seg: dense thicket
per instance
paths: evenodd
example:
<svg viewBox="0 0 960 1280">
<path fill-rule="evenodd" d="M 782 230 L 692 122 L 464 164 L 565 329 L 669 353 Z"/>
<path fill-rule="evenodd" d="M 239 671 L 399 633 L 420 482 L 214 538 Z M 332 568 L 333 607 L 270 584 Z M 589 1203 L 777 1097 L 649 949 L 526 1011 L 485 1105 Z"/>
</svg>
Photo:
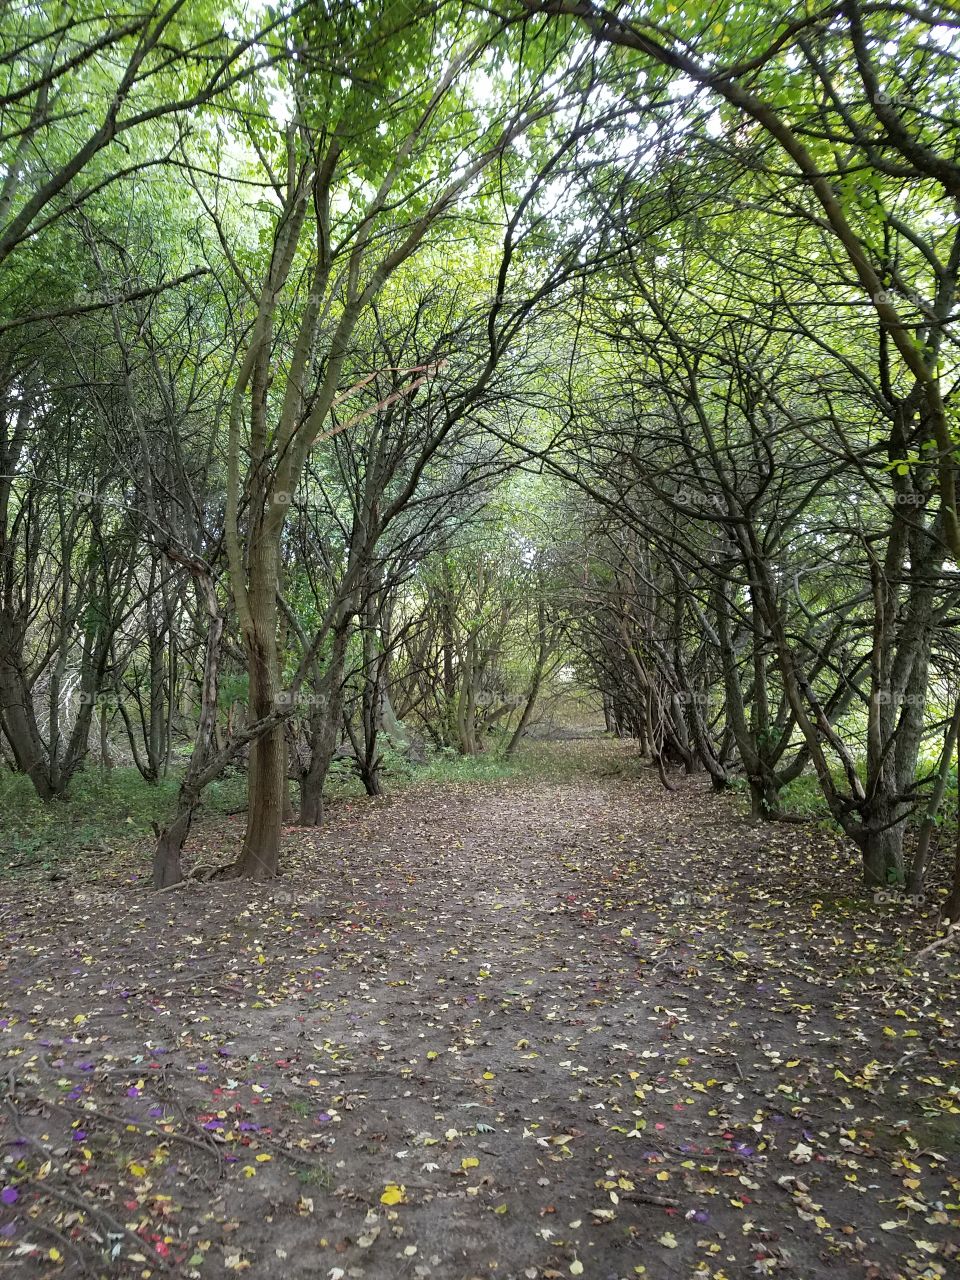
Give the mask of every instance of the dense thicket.
<svg viewBox="0 0 960 1280">
<path fill-rule="evenodd" d="M 960 711 L 956 633 L 958 566 L 957 277 L 960 270 L 957 19 L 948 7 L 887 3 L 618 6 L 616 14 L 577 0 L 480 4 L 397 2 L 385 4 L 306 3 L 263 10 L 163 3 L 117 12 L 92 4 L 5 8 L 0 16 L 0 718 L 4 758 L 47 802 L 63 796 L 78 770 L 125 756 L 150 784 L 174 772 L 180 796 L 157 840 L 155 884 L 175 884 L 192 817 L 207 785 L 238 761 L 248 770 L 248 825 L 235 874 L 273 877 L 294 784 L 301 823 L 319 824 L 330 767 L 345 757 L 375 795 L 392 753 L 514 751 L 543 708 L 577 682 L 595 690 L 609 730 L 634 736 L 667 787 L 676 768 L 706 771 L 717 789 L 745 784 L 756 821 L 789 818 L 782 796 L 797 779 L 813 778 L 832 818 L 861 850 L 866 884 L 921 884 L 952 779 Z M 947 912 L 960 914 L 960 873 Z"/>
</svg>

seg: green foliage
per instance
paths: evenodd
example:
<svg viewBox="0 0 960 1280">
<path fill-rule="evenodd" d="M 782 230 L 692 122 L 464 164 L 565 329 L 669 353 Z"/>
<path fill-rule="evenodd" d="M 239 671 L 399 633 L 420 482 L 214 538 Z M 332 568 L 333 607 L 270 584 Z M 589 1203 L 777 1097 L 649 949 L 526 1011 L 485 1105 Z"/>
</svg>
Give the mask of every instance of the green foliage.
<svg viewBox="0 0 960 1280">
<path fill-rule="evenodd" d="M 177 789 L 172 779 L 150 787 L 134 768 L 107 771 L 87 770 L 75 776 L 67 799 L 42 804 L 27 777 L 2 770 L 0 780 L 0 874 L 27 868 L 65 869 L 77 854 L 104 852 L 150 833 L 152 821 L 162 822 L 169 811 Z"/>
<path fill-rule="evenodd" d="M 524 742 L 514 755 L 505 759 L 494 747 L 479 756 L 463 756 L 452 750 L 437 751 L 411 775 L 411 781 L 450 784 L 472 783 L 488 784 L 520 779 L 531 781 L 558 782 L 571 779 L 585 772 L 605 768 L 597 764 L 595 740 L 587 739 L 578 744 L 532 739 Z"/>
<path fill-rule="evenodd" d="M 415 781 L 450 784 L 499 782 L 520 776 L 522 772 L 522 757 L 506 761 L 496 753 L 490 752 L 475 756 L 464 756 L 453 750 L 449 749 L 435 753 L 411 778 Z"/>
<path fill-rule="evenodd" d="M 0 774 L 0 876 L 28 869 L 68 870 L 78 857 L 97 859 L 97 855 L 109 855 L 135 842 L 153 836 L 153 824 L 162 825 L 171 817 L 179 783 L 173 774 L 156 785 L 147 784 L 135 768 L 118 768 L 106 771 L 90 768 L 75 775 L 65 799 L 41 803 L 27 777 L 4 770 Z M 203 801 L 207 812 L 225 814 L 242 807 L 246 794 L 246 779 L 241 771 L 233 770 L 208 788 Z"/>
<path fill-rule="evenodd" d="M 783 810 L 788 813 L 807 818 L 824 822 L 833 829 L 834 825 L 817 778 L 811 774 L 803 774 L 783 787 L 780 793 Z"/>
</svg>

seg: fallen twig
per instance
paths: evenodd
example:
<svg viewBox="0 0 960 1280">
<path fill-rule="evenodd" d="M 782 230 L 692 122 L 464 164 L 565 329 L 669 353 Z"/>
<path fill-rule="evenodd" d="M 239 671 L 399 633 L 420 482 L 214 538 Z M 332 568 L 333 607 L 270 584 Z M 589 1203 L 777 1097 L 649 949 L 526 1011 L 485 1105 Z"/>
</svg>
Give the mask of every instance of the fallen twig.
<svg viewBox="0 0 960 1280">
<path fill-rule="evenodd" d="M 630 1191 L 622 1190 L 618 1192 L 618 1197 L 623 1200 L 654 1205 L 661 1207 L 678 1207 L 678 1199 L 635 1190 Z"/>
<path fill-rule="evenodd" d="M 939 949 L 956 941 L 960 936 L 960 921 L 950 923 L 946 934 L 929 944 L 918 952 L 911 962 L 912 964 Z"/>
</svg>

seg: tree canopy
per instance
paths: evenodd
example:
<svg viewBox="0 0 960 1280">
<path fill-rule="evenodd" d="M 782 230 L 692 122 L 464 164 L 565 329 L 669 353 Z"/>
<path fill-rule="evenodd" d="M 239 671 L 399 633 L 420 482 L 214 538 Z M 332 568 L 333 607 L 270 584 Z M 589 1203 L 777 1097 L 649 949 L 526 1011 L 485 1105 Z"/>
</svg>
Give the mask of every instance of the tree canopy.
<svg viewBox="0 0 960 1280">
<path fill-rule="evenodd" d="M 149 784 L 179 770 L 180 800 L 157 840 L 156 885 L 175 883 L 194 808 L 224 769 L 248 768 L 249 823 L 236 874 L 275 876 L 290 780 L 300 784 L 300 814 L 317 823 L 329 769 L 346 752 L 371 794 L 381 789 L 384 752 L 515 750 L 543 704 L 574 685 L 597 696 L 611 730 L 634 735 L 668 788 L 673 770 L 706 771 L 717 790 L 745 785 L 756 820 L 785 817 L 784 788 L 814 778 L 829 816 L 861 850 L 867 884 L 922 883 L 930 834 L 905 854 L 911 823 L 938 823 L 956 743 L 957 427 L 957 17 L 948 7 L 885 3 L 603 6 L 575 0 L 209 6 L 178 1 L 121 11 L 90 5 L 7 6 L 0 21 L 0 370 L 2 374 L 0 716 L 6 760 L 48 801 L 115 741 Z"/>
</svg>

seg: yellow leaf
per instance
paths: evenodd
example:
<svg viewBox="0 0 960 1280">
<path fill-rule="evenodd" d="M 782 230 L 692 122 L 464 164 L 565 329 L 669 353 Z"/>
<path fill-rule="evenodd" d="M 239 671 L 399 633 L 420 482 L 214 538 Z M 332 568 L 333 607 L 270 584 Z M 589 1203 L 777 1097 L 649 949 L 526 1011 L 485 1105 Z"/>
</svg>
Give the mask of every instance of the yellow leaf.
<svg viewBox="0 0 960 1280">
<path fill-rule="evenodd" d="M 146 1173 L 146 1168 L 142 1165 L 135 1163 L 131 1163 L 128 1167 L 130 1173 L 136 1177 L 143 1177 Z"/>
<path fill-rule="evenodd" d="M 380 1202 L 387 1205 L 395 1205 L 403 1202 L 405 1197 L 405 1191 L 403 1185 L 391 1184 L 386 1185 L 385 1189 L 380 1198 Z"/>
<path fill-rule="evenodd" d="M 461 1162 L 461 1168 L 465 1170 L 467 1169 L 474 1168 L 479 1166 L 479 1159 L 475 1157 L 464 1157 Z"/>
<path fill-rule="evenodd" d="M 677 1240 L 673 1233 L 669 1232 L 666 1232 L 658 1238 L 658 1243 L 667 1248 L 672 1249 L 677 1248 Z"/>
</svg>

